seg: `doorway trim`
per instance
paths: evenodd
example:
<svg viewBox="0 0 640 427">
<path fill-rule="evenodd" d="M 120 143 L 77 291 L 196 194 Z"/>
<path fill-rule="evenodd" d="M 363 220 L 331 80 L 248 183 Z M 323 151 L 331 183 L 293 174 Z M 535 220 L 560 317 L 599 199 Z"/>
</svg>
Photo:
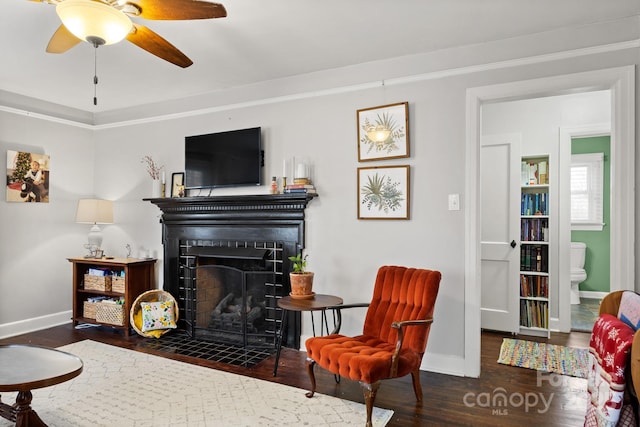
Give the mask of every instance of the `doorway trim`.
<svg viewBox="0 0 640 427">
<path fill-rule="evenodd" d="M 611 233 L 619 244 L 612 251 L 618 253 L 618 259 L 612 260 L 611 269 L 619 272 L 618 281 L 623 288 L 634 289 L 635 263 L 634 245 L 635 231 L 635 199 L 634 194 L 635 172 L 635 66 L 620 67 L 474 88 L 467 89 L 466 112 L 466 165 L 465 200 L 468 210 L 465 220 L 465 301 L 465 376 L 476 377 L 480 376 L 480 308 L 481 304 L 480 233 L 480 175 L 479 154 L 481 134 L 481 108 L 483 104 L 599 90 L 611 90 L 611 156 L 612 160 L 611 175 L 612 189 L 611 196 L 612 224 Z"/>
</svg>

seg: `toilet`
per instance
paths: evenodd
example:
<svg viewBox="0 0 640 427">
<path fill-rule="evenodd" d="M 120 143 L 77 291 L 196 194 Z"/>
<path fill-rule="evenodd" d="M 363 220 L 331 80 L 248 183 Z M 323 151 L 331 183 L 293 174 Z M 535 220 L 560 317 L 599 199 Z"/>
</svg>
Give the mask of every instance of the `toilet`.
<svg viewBox="0 0 640 427">
<path fill-rule="evenodd" d="M 570 276 L 571 280 L 570 303 L 573 304 L 580 304 L 579 288 L 579 284 L 588 278 L 584 267 L 586 251 L 586 244 L 582 242 L 571 242 L 570 263 L 571 267 Z"/>
</svg>

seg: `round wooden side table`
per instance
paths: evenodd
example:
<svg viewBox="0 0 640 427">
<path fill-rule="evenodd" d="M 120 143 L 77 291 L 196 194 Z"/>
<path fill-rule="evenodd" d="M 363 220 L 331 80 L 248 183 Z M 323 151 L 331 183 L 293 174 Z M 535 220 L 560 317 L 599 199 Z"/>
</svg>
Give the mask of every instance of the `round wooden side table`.
<svg viewBox="0 0 640 427">
<path fill-rule="evenodd" d="M 278 367 L 281 350 L 283 334 L 286 328 L 287 316 L 287 311 L 299 311 L 297 312 L 307 311 L 311 312 L 316 311 L 321 311 L 321 317 L 320 334 L 326 333 L 329 334 L 328 323 L 326 315 L 326 311 L 332 307 L 343 304 L 343 299 L 337 296 L 322 294 L 314 294 L 312 298 L 295 298 L 291 296 L 286 296 L 278 299 L 277 304 L 282 310 L 282 319 L 277 344 L 277 349 L 273 376 L 276 376 Z M 313 335 L 316 336 L 315 321 L 311 313 Z"/>
</svg>

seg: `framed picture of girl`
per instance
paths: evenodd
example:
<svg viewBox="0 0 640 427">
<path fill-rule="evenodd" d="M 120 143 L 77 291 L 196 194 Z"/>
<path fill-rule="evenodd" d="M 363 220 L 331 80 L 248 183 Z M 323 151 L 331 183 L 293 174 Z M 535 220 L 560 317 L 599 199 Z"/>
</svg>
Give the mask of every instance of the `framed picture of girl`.
<svg viewBox="0 0 640 427">
<path fill-rule="evenodd" d="M 50 160 L 50 156 L 42 154 L 23 152 L 7 150 L 7 183 L 6 200 L 9 202 L 30 202 L 49 203 L 49 183 L 50 173 L 49 168 Z"/>
</svg>

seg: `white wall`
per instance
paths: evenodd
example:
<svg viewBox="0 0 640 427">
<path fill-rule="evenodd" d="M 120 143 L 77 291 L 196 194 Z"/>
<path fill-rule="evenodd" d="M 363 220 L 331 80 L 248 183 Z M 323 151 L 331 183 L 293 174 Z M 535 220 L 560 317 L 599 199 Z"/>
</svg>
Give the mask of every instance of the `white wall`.
<svg viewBox="0 0 640 427">
<path fill-rule="evenodd" d="M 266 156 L 264 178 L 281 174 L 282 158 L 303 155 L 313 160 L 318 197 L 307 208 L 307 247 L 310 268 L 316 273 L 314 286 L 317 292 L 341 295 L 346 302 L 369 301 L 377 268 L 385 263 L 437 269 L 442 272 L 442 281 L 424 369 L 460 374 L 464 373 L 465 205 L 458 211 L 447 210 L 447 194 L 456 193 L 464 200 L 465 179 L 465 101 L 467 88 L 638 63 L 636 44 L 613 45 L 607 48 L 527 58 L 528 53 L 555 52 L 558 38 L 538 35 L 529 39 L 495 43 L 376 64 L 350 68 L 226 91 L 207 100 L 200 97 L 193 105 L 177 101 L 171 108 L 184 110 L 178 115 L 127 123 L 102 124 L 89 131 L 0 111 L 0 148 L 9 149 L 29 144 L 51 155 L 53 188 L 49 205 L 30 206 L 3 203 L 2 256 L 0 260 L 0 290 L 4 309 L 0 313 L 0 335 L 30 324 L 34 318 L 71 309 L 71 269 L 64 257 L 81 254 L 87 229 L 72 222 L 77 197 L 90 193 L 115 200 L 116 224 L 104 227 L 106 253 L 123 256 L 126 243 L 162 253 L 158 208 L 141 199 L 151 195 L 151 185 L 139 159 L 146 154 L 166 165 L 167 174 L 184 170 L 183 140 L 186 135 L 262 126 Z M 357 163 L 356 109 L 403 101 L 409 101 L 411 158 L 365 163 Z M 411 164 L 410 221 L 358 221 L 357 216 L 356 169 L 374 165 Z M 594 29 L 589 37 L 600 45 L 618 41 L 619 32 Z M 364 312 L 355 310 L 345 318 L 345 333 L 359 332 Z M 255 192 L 268 193 L 267 185 L 257 189 L 219 190 L 215 194 Z M 561 35 L 568 50 L 580 38 L 568 30 Z M 303 334 L 310 335 L 309 317 L 304 316 Z M 39 257 L 33 258 L 29 244 L 35 241 Z M 386 81 L 384 86 L 372 84 L 375 75 Z M 86 184 L 87 175 L 96 185 Z"/>
<path fill-rule="evenodd" d="M 74 223 L 77 200 L 81 197 L 92 196 L 94 186 L 94 156 L 93 131 L 59 124 L 14 114 L 0 113 L 0 152 L 6 163 L 7 150 L 12 150 L 46 154 L 50 156 L 50 203 L 32 203 L 6 202 L 6 186 L 0 193 L 0 234 L 2 242 L 0 249 L 0 337 L 30 329 L 68 321 L 70 317 L 71 299 L 71 266 L 65 258 L 84 254 L 88 226 Z"/>
<path fill-rule="evenodd" d="M 574 127 L 611 122 L 611 96 L 609 91 L 602 90 L 590 92 L 543 97 L 530 99 L 487 104 L 483 106 L 482 131 L 484 135 L 499 133 L 522 133 L 522 155 L 532 155 L 558 151 L 559 128 L 564 127 Z"/>
</svg>

